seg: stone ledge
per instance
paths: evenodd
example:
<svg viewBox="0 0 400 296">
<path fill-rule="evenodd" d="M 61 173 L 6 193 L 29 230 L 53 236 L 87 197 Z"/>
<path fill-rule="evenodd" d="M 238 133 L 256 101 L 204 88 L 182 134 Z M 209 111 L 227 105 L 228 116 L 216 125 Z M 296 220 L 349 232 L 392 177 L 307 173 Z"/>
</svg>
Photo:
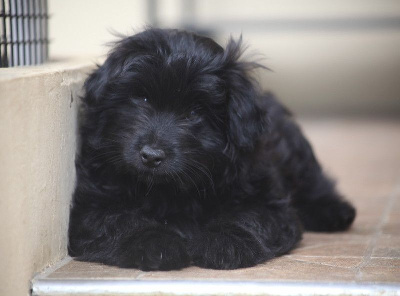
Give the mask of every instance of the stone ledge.
<svg viewBox="0 0 400 296">
<path fill-rule="evenodd" d="M 94 67 L 93 59 L 79 58 L 47 63 L 41 66 L 0 69 L 0 194 L 1 198 L 0 215 L 0 295 L 28 295 L 30 287 L 30 281 L 37 272 L 64 257 L 67 252 L 67 232 L 70 202 L 75 180 L 74 160 L 76 147 L 77 109 L 79 98 L 82 93 L 82 85 L 88 74 Z"/>
<path fill-rule="evenodd" d="M 21 78 L 33 77 L 37 76 L 50 75 L 56 73 L 67 73 L 71 71 L 80 71 L 85 68 L 90 71 L 99 60 L 99 59 L 92 56 L 86 57 L 60 58 L 53 59 L 47 63 L 41 65 L 33 66 L 2 68 L 0 71 L 0 83 Z"/>
<path fill-rule="evenodd" d="M 318 295 L 341 296 L 361 296 L 368 295 L 372 296 L 391 295 L 399 295 L 399 285 L 336 283 L 304 283 L 241 281 L 182 281 L 178 280 L 162 281 L 114 280 L 116 281 L 104 280 L 88 280 L 84 281 L 74 280 L 67 281 L 57 280 L 39 280 L 34 283 L 34 287 L 32 291 L 32 296 L 74 296 L 103 295 L 101 296 L 136 295 L 166 295 L 189 295 L 193 296 L 208 295 L 233 295 L 242 296 L 246 295 L 279 296 L 288 296 L 295 295 L 299 296 Z"/>
</svg>

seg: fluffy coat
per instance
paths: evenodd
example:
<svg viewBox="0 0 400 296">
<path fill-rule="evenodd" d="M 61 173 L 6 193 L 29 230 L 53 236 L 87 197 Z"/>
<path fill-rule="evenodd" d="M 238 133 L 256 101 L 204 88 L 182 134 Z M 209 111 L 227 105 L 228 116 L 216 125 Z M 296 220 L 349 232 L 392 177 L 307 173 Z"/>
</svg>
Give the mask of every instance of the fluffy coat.
<svg viewBox="0 0 400 296">
<path fill-rule="evenodd" d="M 287 110 L 270 94 L 262 94 L 249 74 L 258 64 L 241 60 L 241 41 L 230 40 L 225 49 L 209 38 L 178 30 L 149 29 L 143 32 L 118 41 L 105 62 L 90 75 L 85 84 L 80 131 L 80 148 L 76 159 L 77 183 L 71 210 L 69 230 L 69 254 L 77 259 L 142 270 L 167 270 L 178 269 L 191 265 L 216 269 L 232 269 L 252 266 L 288 252 L 301 240 L 303 229 L 314 231 L 339 231 L 347 229 L 355 218 L 355 209 L 337 193 L 332 182 L 324 174 L 313 153 L 312 149 Z"/>
</svg>

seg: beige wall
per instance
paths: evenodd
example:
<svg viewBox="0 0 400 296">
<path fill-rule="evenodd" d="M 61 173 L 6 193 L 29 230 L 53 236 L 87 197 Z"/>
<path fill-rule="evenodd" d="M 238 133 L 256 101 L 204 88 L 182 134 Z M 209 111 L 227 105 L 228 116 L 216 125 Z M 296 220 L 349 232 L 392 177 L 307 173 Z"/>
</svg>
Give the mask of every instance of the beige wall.
<svg viewBox="0 0 400 296">
<path fill-rule="evenodd" d="M 398 24 L 400 17 L 400 2 L 396 0 L 338 0 L 332 1 L 310 0 L 283 0 L 279 1 L 265 0 L 201 0 L 193 1 L 195 9 L 192 13 L 187 10 L 190 2 L 185 0 L 159 0 L 158 18 L 161 25 L 167 27 L 180 27 L 183 22 L 217 31 L 221 44 L 225 42 L 231 32 L 237 37 L 241 32 L 251 51 L 259 53 L 264 58 L 263 63 L 275 71 L 260 75 L 263 88 L 273 90 L 287 104 L 297 112 L 308 115 L 325 116 L 333 114 L 395 116 L 400 115 L 400 25 L 387 25 L 391 20 Z M 147 8 L 149 1 L 143 0 L 50 0 L 50 9 L 52 14 L 50 31 L 53 39 L 51 50 L 52 56 L 90 53 L 96 55 L 104 54 L 108 49 L 102 45 L 115 38 L 109 33 L 110 28 L 123 33 L 139 31 L 148 23 Z M 254 21 L 268 21 L 271 25 L 264 28 L 249 26 L 249 22 Z M 346 21 L 364 22 L 364 25 L 354 27 L 346 25 Z M 326 27 L 326 20 L 336 22 L 332 29 Z M 301 21 L 312 22 L 306 27 Z M 290 25 L 292 21 L 300 23 Z M 343 19 L 343 27 L 339 26 Z"/>
<path fill-rule="evenodd" d="M 58 0 L 49 0 L 49 10 L 51 14 L 49 30 L 51 41 L 51 49 L 50 53 L 52 57 L 79 55 L 101 55 L 107 53 L 106 43 L 116 39 L 111 32 L 116 32 L 124 34 L 130 34 L 133 30 L 140 31 L 146 24 L 146 0 Z"/>
<path fill-rule="evenodd" d="M 331 116 L 336 115 L 355 116 L 394 116 L 400 118 L 400 49 L 400 31 L 378 32 L 331 32 L 327 35 L 322 35 L 317 38 L 313 33 L 308 32 L 292 34 L 270 34 L 262 40 L 258 39 L 253 44 L 258 48 L 264 48 L 266 57 L 263 62 L 274 71 L 266 72 L 260 76 L 263 88 L 272 90 L 288 105 L 298 113 L 310 116 Z"/>
<path fill-rule="evenodd" d="M 66 62 L 32 68 L 1 69 L 0 75 L 0 209 L 0 295 L 8 296 L 19 295 L 17 296 L 29 295 L 30 281 L 35 273 L 66 255 L 69 208 L 75 177 L 74 162 L 76 138 L 76 118 L 78 97 L 86 74 L 92 66 L 85 62 Z"/>
</svg>

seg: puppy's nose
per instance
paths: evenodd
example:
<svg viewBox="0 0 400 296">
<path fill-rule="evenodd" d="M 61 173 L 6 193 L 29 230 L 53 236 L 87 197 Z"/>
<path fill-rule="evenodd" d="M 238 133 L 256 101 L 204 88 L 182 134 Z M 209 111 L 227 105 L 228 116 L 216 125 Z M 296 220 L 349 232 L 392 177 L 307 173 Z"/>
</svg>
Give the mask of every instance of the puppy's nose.
<svg viewBox="0 0 400 296">
<path fill-rule="evenodd" d="M 164 151 L 160 149 L 156 149 L 152 148 L 147 145 L 145 145 L 141 150 L 140 152 L 142 163 L 149 167 L 158 167 L 165 158 L 165 153 Z"/>
</svg>

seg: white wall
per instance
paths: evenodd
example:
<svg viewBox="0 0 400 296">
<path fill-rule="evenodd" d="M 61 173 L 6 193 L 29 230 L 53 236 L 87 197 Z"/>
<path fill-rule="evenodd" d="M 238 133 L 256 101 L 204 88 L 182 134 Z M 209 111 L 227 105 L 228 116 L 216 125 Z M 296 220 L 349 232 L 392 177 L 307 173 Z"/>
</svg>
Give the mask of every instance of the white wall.
<svg viewBox="0 0 400 296">
<path fill-rule="evenodd" d="M 51 40 L 50 54 L 54 59 L 61 56 L 82 55 L 100 55 L 107 52 L 107 48 L 104 44 L 116 38 L 112 35 L 112 31 L 124 34 L 132 33 L 133 30 L 140 31 L 146 23 L 146 0 L 49 0 L 49 9 L 51 14 L 49 32 Z"/>
</svg>

